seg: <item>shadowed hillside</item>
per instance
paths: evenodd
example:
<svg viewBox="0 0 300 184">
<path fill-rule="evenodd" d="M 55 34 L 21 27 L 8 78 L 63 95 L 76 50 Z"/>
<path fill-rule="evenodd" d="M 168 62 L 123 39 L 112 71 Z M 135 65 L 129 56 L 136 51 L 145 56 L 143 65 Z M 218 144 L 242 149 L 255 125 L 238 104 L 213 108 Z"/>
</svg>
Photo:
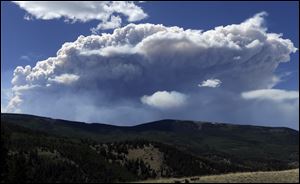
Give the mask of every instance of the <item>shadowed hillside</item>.
<svg viewBox="0 0 300 184">
<path fill-rule="evenodd" d="M 281 170 L 297 168 L 299 151 L 298 131 L 287 128 L 278 128 L 203 122 L 168 120 L 157 121 L 130 127 L 124 127 L 101 124 L 90 124 L 19 114 L 1 114 L 1 132 L 2 156 L 3 181 L 18 181 L 24 177 L 25 181 L 66 182 L 93 182 L 132 181 L 163 177 L 176 177 L 219 174 L 234 172 Z"/>
</svg>

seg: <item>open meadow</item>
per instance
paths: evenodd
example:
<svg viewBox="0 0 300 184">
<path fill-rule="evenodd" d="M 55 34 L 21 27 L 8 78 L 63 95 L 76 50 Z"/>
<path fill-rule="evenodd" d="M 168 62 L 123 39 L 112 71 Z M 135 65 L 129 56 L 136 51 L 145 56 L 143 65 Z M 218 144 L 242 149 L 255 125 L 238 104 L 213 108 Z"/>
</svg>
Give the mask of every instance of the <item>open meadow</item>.
<svg viewBox="0 0 300 184">
<path fill-rule="evenodd" d="M 299 181 L 299 169 L 294 169 L 292 170 L 281 171 L 259 172 L 253 172 L 237 173 L 218 175 L 207 176 L 197 177 L 175 178 L 164 179 L 152 180 L 143 181 L 143 183 L 187 183 L 185 182 L 194 183 L 298 183 Z"/>
</svg>

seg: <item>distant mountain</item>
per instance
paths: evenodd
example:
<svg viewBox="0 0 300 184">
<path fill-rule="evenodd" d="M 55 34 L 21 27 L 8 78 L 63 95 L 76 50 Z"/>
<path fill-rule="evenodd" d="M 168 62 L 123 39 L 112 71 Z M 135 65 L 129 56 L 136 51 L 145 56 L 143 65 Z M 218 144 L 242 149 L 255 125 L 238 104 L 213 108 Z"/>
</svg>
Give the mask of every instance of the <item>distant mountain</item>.
<svg viewBox="0 0 300 184">
<path fill-rule="evenodd" d="M 96 182 L 119 181 L 128 181 L 159 177 L 177 177 L 197 175 L 203 175 L 242 171 L 275 170 L 291 169 L 299 167 L 299 131 L 282 127 L 267 127 L 218 123 L 171 120 L 162 120 L 129 127 L 125 127 L 94 123 L 90 124 L 21 114 L 1 114 L 1 143 L 5 149 L 1 149 L 6 159 L 1 161 L 7 163 L 2 165 L 7 165 L 4 178 L 8 181 L 19 180 L 13 176 L 21 170 L 16 169 L 20 163 L 27 163 L 21 167 L 28 169 L 23 175 L 30 181 L 39 176 L 42 181 L 54 182 L 59 181 Z M 71 171 L 78 174 L 75 178 Z M 63 172 L 57 172 L 57 171 L 67 169 Z"/>
</svg>

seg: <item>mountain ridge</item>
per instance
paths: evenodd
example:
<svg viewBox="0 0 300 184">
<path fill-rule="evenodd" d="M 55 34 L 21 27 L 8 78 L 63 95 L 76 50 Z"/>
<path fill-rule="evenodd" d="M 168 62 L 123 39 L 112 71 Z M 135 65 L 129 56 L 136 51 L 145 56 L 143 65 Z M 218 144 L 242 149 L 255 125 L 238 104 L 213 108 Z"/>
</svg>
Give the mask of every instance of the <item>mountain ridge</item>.
<svg viewBox="0 0 300 184">
<path fill-rule="evenodd" d="M 36 115 L 27 114 L 13 113 L 1 113 L 1 117 L 2 115 L 6 116 L 7 115 L 27 117 L 40 118 L 47 119 L 50 121 L 56 121 L 68 123 L 78 123 L 88 125 L 95 125 L 111 127 L 124 128 L 134 128 L 143 126 L 147 125 L 151 125 L 160 123 L 171 122 L 171 121 L 177 123 L 177 122 L 184 123 L 189 123 L 202 124 L 221 125 L 236 126 L 255 127 L 267 128 L 282 129 L 293 130 L 299 132 L 299 130 L 288 127 L 280 126 L 265 126 L 249 124 L 237 124 L 221 122 L 213 122 L 205 121 L 197 120 L 199 121 L 192 120 L 188 120 L 168 119 L 170 118 L 165 119 L 161 119 L 153 121 L 149 121 L 144 123 L 140 123 L 135 125 L 115 125 L 107 123 L 103 123 L 93 122 L 90 123 L 82 121 L 65 120 L 65 119 L 47 117 Z"/>
</svg>

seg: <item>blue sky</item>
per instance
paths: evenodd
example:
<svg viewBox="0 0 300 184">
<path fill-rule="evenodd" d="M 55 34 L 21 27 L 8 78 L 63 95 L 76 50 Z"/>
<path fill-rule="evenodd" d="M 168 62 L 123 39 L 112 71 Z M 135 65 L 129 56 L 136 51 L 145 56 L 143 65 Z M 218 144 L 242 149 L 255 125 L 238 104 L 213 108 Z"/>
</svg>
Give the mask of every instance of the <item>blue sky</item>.
<svg viewBox="0 0 300 184">
<path fill-rule="evenodd" d="M 135 3 L 148 15 L 146 18 L 133 22 L 137 24 L 149 23 L 154 24 L 162 24 L 167 27 L 176 26 L 186 29 L 193 29 L 206 31 L 213 29 L 217 26 L 224 26 L 234 24 L 239 24 L 249 18 L 260 12 L 267 12 L 268 16 L 265 17 L 266 22 L 267 32 L 276 33 L 282 33 L 284 38 L 291 40 L 295 47 L 299 48 L 299 2 L 145 2 L 143 3 Z M 37 18 L 32 20 L 25 20 L 24 16 L 29 13 L 16 4 L 9 2 L 1 2 L 1 89 L 9 89 L 12 87 L 11 81 L 13 77 L 13 72 L 16 67 L 29 65 L 33 67 L 39 61 L 56 56 L 56 53 L 65 42 L 73 42 L 81 35 L 87 36 L 91 35 L 90 28 L 97 26 L 100 20 L 93 20 L 85 22 L 66 23 L 63 18 L 47 20 L 42 20 Z M 277 75 L 284 76 L 282 81 L 273 86 L 274 89 L 290 90 L 299 91 L 299 51 L 290 55 L 290 62 L 280 63 L 274 72 Z M 126 18 L 126 14 L 121 14 L 122 22 L 122 26 L 128 25 L 128 21 L 124 21 Z M 113 29 L 108 30 L 99 30 L 99 33 L 107 32 L 112 33 Z M 184 118 L 188 117 L 187 114 Z M 1 90 L 1 96 L 3 95 Z M 222 121 L 222 118 L 218 119 Z"/>
</svg>

